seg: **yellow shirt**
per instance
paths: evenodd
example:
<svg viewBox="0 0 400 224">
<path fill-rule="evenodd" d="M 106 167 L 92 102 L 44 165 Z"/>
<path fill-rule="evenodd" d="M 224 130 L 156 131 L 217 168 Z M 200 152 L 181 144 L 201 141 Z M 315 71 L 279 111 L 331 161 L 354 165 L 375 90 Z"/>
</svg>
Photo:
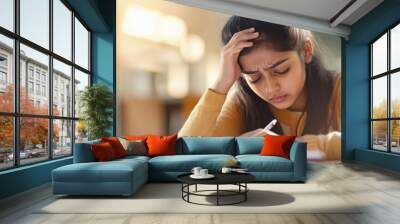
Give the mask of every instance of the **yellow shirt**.
<svg viewBox="0 0 400 224">
<path fill-rule="evenodd" d="M 234 98 L 234 94 L 220 94 L 208 88 L 204 93 L 179 132 L 177 136 L 239 136 L 244 133 L 244 122 L 242 113 Z M 301 137 L 307 142 L 307 147 L 308 151 L 316 150 L 320 152 L 324 155 L 324 159 L 331 160 L 340 160 L 341 152 L 341 79 L 339 74 L 335 78 L 332 96 L 329 105 L 329 133 L 318 135 L 305 135 Z M 282 128 L 284 135 L 298 135 L 303 132 L 307 115 L 306 113 L 301 117 L 302 112 L 278 109 L 272 106 L 268 106 L 278 121 Z M 299 120 L 298 130 L 295 130 Z"/>
</svg>

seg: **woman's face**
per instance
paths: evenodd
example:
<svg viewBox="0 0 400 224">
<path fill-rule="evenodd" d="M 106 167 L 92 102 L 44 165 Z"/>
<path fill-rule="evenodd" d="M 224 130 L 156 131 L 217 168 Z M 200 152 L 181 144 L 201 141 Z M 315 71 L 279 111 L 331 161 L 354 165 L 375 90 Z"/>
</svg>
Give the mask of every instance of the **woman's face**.
<svg viewBox="0 0 400 224">
<path fill-rule="evenodd" d="M 244 77 L 251 89 L 260 97 L 278 109 L 302 109 L 305 104 L 305 80 L 306 80 L 304 60 L 301 59 L 297 51 L 291 51 L 279 52 L 272 49 L 264 44 L 253 49 L 248 53 L 239 57 L 239 62 L 241 66 Z"/>
</svg>

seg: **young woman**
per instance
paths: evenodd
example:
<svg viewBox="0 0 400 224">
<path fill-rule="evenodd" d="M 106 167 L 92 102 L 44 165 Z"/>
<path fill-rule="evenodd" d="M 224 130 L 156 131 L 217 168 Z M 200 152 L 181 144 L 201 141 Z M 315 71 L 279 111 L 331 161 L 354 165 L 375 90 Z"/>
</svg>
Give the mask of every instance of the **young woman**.
<svg viewBox="0 0 400 224">
<path fill-rule="evenodd" d="M 270 23 L 237 16 L 232 16 L 227 22 L 222 31 L 222 39 L 224 46 L 221 51 L 220 73 L 216 81 L 203 95 L 180 131 L 178 136 L 263 136 L 267 133 L 262 129 L 275 118 L 278 122 L 268 133 L 282 135 L 297 135 L 299 140 L 307 142 L 307 148 L 309 152 L 318 152 L 324 159 L 333 160 L 340 159 L 341 141 L 341 116 L 341 85 L 340 75 L 327 70 L 323 65 L 310 31 Z"/>
</svg>

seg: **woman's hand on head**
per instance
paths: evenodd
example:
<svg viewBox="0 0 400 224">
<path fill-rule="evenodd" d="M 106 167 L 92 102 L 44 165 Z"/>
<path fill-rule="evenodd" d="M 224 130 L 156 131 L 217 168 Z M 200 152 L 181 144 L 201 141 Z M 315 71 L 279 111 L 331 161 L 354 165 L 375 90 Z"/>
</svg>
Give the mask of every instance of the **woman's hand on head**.
<svg viewBox="0 0 400 224">
<path fill-rule="evenodd" d="M 253 42 L 250 40 L 257 38 L 259 34 L 254 28 L 250 28 L 241 31 L 234 34 L 230 40 L 221 50 L 221 59 L 219 73 L 218 77 L 214 83 L 210 88 L 216 91 L 223 94 L 227 94 L 232 85 L 239 79 L 241 72 L 240 67 L 238 63 L 238 57 L 240 53 L 244 48 L 253 46 Z"/>
<path fill-rule="evenodd" d="M 275 136 L 279 135 L 274 132 L 270 131 L 264 131 L 264 130 L 260 128 L 258 129 L 257 129 L 244 133 L 241 135 L 239 136 L 244 137 L 263 137 L 268 134 L 269 135 L 275 135 Z"/>
</svg>

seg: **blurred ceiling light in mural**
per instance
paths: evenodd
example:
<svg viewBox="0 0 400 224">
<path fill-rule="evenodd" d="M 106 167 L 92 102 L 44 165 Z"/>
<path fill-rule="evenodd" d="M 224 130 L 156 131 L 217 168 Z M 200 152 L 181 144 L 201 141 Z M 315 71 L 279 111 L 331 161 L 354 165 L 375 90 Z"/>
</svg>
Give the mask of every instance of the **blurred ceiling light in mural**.
<svg viewBox="0 0 400 224">
<path fill-rule="evenodd" d="M 158 21 L 160 22 L 160 34 L 163 41 L 163 42 L 167 43 L 171 45 L 179 46 L 179 45 L 184 39 L 186 35 L 187 31 L 186 25 L 184 21 L 179 18 L 175 16 L 163 16 L 162 21 Z"/>
<path fill-rule="evenodd" d="M 176 46 L 179 46 L 180 42 L 184 40 L 187 32 L 187 28 L 185 22 L 179 18 L 175 16 L 167 15 L 161 13 L 155 10 L 151 10 L 139 5 L 133 5 L 128 8 L 123 21 L 122 26 L 123 32 L 127 34 L 135 37 L 142 38 L 156 42 L 160 42 Z"/>
<path fill-rule="evenodd" d="M 204 53 L 205 49 L 205 45 L 204 41 L 200 36 L 193 34 L 189 34 L 186 38 L 182 43 L 180 47 L 180 51 L 182 56 L 187 62 L 192 63 L 198 62 L 199 60 L 203 58 Z"/>
<path fill-rule="evenodd" d="M 167 83 L 167 89 L 168 95 L 174 98 L 181 98 L 185 96 L 188 92 L 189 84 L 189 67 L 185 64 L 171 64 L 168 66 Z"/>
</svg>

